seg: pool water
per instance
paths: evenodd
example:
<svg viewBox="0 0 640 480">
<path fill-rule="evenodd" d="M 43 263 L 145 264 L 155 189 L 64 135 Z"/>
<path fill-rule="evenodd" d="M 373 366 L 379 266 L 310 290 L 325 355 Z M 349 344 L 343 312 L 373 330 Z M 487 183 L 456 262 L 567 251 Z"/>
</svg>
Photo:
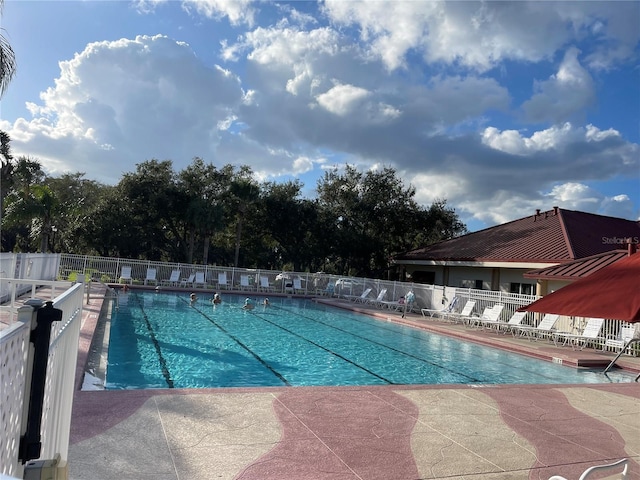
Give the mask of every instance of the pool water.
<svg viewBox="0 0 640 480">
<path fill-rule="evenodd" d="M 207 297 L 191 305 L 188 295 L 165 292 L 133 292 L 120 296 L 119 305 L 111 320 L 105 389 L 248 387 L 263 386 L 319 386 L 441 384 L 567 384 L 629 382 L 634 378 L 621 371 L 604 376 L 600 371 L 585 371 L 470 343 L 301 299 L 273 298 L 269 307 L 261 305 L 262 298 L 255 297 L 256 308 L 250 311 L 242 310 L 245 296 L 225 295 L 221 305 L 212 305 Z"/>
</svg>

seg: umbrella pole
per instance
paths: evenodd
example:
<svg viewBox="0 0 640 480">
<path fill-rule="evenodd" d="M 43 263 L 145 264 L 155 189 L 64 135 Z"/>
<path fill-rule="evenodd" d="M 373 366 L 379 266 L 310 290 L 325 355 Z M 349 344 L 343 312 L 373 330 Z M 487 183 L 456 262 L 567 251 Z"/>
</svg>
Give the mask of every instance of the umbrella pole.
<svg viewBox="0 0 640 480">
<path fill-rule="evenodd" d="M 619 358 L 632 343 L 636 342 L 640 342 L 640 338 L 632 338 L 627 342 L 618 354 L 610 363 L 606 368 L 603 373 L 607 373 L 614 365 Z M 639 378 L 640 380 L 640 373 L 635 379 L 637 383 Z"/>
</svg>

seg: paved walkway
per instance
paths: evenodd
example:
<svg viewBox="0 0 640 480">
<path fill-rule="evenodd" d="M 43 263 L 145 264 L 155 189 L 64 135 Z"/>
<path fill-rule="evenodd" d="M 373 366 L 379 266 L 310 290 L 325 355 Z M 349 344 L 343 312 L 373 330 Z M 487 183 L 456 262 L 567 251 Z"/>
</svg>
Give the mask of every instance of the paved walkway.
<svg viewBox="0 0 640 480">
<path fill-rule="evenodd" d="M 547 479 L 556 473 L 575 480 L 587 467 L 630 457 L 630 479 L 640 479 L 640 383 L 621 384 L 573 385 L 430 386 L 318 387 L 181 390 L 79 391 L 75 393 L 69 456 L 70 480 L 154 479 L 165 480 L 252 479 L 340 480 L 489 479 Z M 606 364 L 613 355 L 555 347 L 545 342 L 533 342 L 429 320 L 413 314 L 402 320 L 399 315 L 377 311 L 376 316 L 412 323 L 423 328 L 570 364 L 587 363 Z M 77 373 L 80 384 L 101 306 L 101 300 L 93 298 L 85 308 Z M 625 358 L 625 367 L 640 373 L 640 359 Z M 353 308 L 353 304 L 342 302 L 344 307 Z"/>
</svg>

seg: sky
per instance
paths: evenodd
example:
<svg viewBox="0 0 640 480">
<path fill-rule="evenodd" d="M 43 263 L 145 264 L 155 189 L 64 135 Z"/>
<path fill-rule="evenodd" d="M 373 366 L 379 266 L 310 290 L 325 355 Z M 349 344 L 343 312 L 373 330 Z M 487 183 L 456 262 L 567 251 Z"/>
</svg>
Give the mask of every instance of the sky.
<svg viewBox="0 0 640 480">
<path fill-rule="evenodd" d="M 219 168 L 227 164 L 251 166 L 258 181 L 284 182 L 298 178 L 304 185 L 303 196 L 311 199 L 325 171 L 350 165 L 364 171 L 393 167 L 406 185 L 416 187 L 416 201 L 425 206 L 444 198 L 471 231 L 520 218 L 554 206 L 636 220 L 640 219 L 640 1 L 503 2 L 327 0 L 320 2 L 254 2 L 246 0 L 44 1 L 5 0 L 0 27 L 17 55 L 18 71 L 0 103 L 0 129 L 10 134 L 12 154 L 38 160 L 49 175 L 84 172 L 85 178 L 112 185 L 145 160 L 172 160 L 175 172 L 186 168 L 197 156 Z"/>
</svg>

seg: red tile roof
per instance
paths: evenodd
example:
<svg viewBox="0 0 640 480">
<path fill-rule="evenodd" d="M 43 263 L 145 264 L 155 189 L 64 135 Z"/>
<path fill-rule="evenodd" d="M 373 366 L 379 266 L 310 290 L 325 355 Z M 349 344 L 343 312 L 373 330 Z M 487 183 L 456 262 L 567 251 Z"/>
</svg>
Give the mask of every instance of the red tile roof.
<svg viewBox="0 0 640 480">
<path fill-rule="evenodd" d="M 555 208 L 545 212 L 538 212 L 534 215 L 471 233 L 399 255 L 394 258 L 399 263 L 406 261 L 451 261 L 557 263 L 563 263 L 616 249 L 624 248 L 624 239 L 630 237 L 637 242 L 640 237 L 640 222 L 576 211 Z"/>
<path fill-rule="evenodd" d="M 579 278 L 585 277 L 598 270 L 614 263 L 629 256 L 629 250 L 615 250 L 577 260 L 545 268 L 533 270 L 522 275 L 526 278 L 553 280 L 575 280 Z"/>
</svg>

